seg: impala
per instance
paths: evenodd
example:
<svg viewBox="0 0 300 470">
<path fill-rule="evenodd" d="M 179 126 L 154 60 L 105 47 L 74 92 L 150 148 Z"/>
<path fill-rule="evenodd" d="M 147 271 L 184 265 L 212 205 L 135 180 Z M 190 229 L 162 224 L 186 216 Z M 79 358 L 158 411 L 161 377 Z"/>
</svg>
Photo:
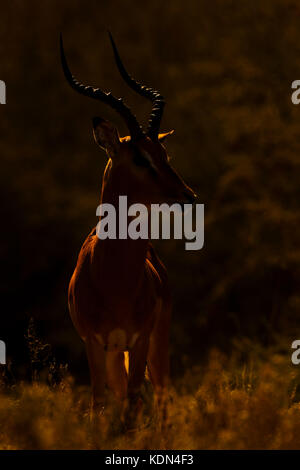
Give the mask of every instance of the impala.
<svg viewBox="0 0 300 470">
<path fill-rule="evenodd" d="M 127 402 L 125 418 L 131 420 L 140 405 L 140 391 L 147 365 L 149 376 L 159 403 L 163 402 L 162 398 L 169 382 L 169 368 L 168 347 L 171 311 L 171 303 L 166 270 L 148 239 L 98 239 L 95 227 L 85 240 L 79 254 L 77 264 L 69 285 L 69 310 L 74 325 L 86 345 L 92 388 L 92 409 L 101 414 L 105 404 L 105 386 L 109 388 L 122 403 Z M 143 203 L 148 207 L 153 203 L 193 203 L 196 196 L 171 166 L 167 153 L 162 141 L 173 132 L 159 133 L 164 104 L 164 100 L 160 93 L 137 82 L 126 71 L 110 34 L 111 42 L 117 67 L 123 79 L 136 92 L 152 102 L 152 111 L 146 132 L 139 124 L 135 116 L 121 99 L 117 99 L 110 93 L 82 84 L 71 73 L 66 60 L 61 37 L 60 44 L 62 65 L 65 77 L 72 88 L 81 94 L 107 104 L 123 117 L 129 131 L 129 136 L 120 138 L 116 126 L 100 117 L 93 118 L 93 133 L 96 143 L 107 152 L 108 161 L 104 172 L 101 193 L 101 203 L 109 203 L 118 208 L 119 195 L 126 195 L 129 203 Z M 125 351 L 129 357 L 129 370 L 125 366 Z"/>
</svg>

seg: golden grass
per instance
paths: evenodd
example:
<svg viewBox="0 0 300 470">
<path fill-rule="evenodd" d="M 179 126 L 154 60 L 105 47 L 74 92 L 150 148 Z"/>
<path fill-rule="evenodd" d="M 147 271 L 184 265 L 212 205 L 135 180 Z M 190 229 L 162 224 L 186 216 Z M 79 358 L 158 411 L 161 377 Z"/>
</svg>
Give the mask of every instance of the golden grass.
<svg viewBox="0 0 300 470">
<path fill-rule="evenodd" d="M 268 360 L 258 364 L 248 361 L 246 365 L 239 365 L 235 359 L 227 359 L 217 351 L 212 351 L 207 367 L 199 367 L 188 371 L 171 392 L 168 407 L 168 422 L 164 431 L 159 430 L 151 402 L 151 394 L 149 387 L 145 388 L 145 410 L 137 432 L 125 433 L 121 431 L 116 420 L 109 411 L 96 430 L 89 420 L 89 388 L 75 386 L 72 377 L 67 377 L 55 388 L 38 381 L 31 384 L 23 383 L 12 387 L 2 386 L 0 397 L 0 449 L 300 449 L 300 404 L 298 400 L 300 377 L 297 367 L 290 365 L 290 358 L 274 355 Z"/>
</svg>

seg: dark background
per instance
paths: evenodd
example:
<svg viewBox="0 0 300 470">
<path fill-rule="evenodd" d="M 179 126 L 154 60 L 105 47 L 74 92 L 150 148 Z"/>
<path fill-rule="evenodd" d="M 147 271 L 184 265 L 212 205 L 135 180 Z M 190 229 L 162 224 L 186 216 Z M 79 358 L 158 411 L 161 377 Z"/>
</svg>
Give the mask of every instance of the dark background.
<svg viewBox="0 0 300 470">
<path fill-rule="evenodd" d="M 169 272 L 174 301 L 171 353 L 173 374 L 180 374 L 185 367 L 203 362 L 212 345 L 228 352 L 238 350 L 243 354 L 259 343 L 263 349 L 275 344 L 284 350 L 300 333 L 299 261 L 300 257 L 299 199 L 300 195 L 300 108 L 291 103 L 291 81 L 300 78 L 300 7 L 296 0 L 265 0 L 261 2 L 206 0 L 172 1 L 112 1 L 12 0 L 1 3 L 0 50 L 0 78 L 7 84 L 7 104 L 0 107 L 1 203 L 1 312 L 0 337 L 7 342 L 8 354 L 15 374 L 24 375 L 29 362 L 24 336 L 31 316 L 42 339 L 50 344 L 58 361 L 66 361 L 79 380 L 87 378 L 83 344 L 74 330 L 67 312 L 67 287 L 83 240 L 97 221 L 95 211 L 99 201 L 101 180 L 106 158 L 93 142 L 90 118 L 99 115 L 116 123 L 122 136 L 127 132 L 118 116 L 104 105 L 78 95 L 69 88 L 62 74 L 58 49 L 59 32 L 63 31 L 66 53 L 72 70 L 79 79 L 124 97 L 141 120 L 147 120 L 150 111 L 149 104 L 129 90 L 118 75 L 106 31 L 111 29 L 128 70 L 139 80 L 160 90 L 167 100 L 162 126 L 163 131 L 175 128 L 175 134 L 168 141 L 167 147 L 175 166 L 205 205 L 205 247 L 200 251 L 185 251 L 183 242 L 166 241 L 155 244 Z"/>
</svg>

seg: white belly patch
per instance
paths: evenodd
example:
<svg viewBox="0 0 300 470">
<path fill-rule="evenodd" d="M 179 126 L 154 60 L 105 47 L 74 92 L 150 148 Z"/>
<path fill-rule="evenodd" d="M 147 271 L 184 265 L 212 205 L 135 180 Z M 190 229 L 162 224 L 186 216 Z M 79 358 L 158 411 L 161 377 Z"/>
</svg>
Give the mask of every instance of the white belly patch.
<svg viewBox="0 0 300 470">
<path fill-rule="evenodd" d="M 139 335 L 138 333 L 134 333 L 129 343 L 129 347 L 132 348 L 134 345 Z"/>
<path fill-rule="evenodd" d="M 115 350 L 125 350 L 127 346 L 127 336 L 125 330 L 119 329 L 115 329 L 110 332 L 108 336 L 107 349 L 108 351 Z"/>
<path fill-rule="evenodd" d="M 97 341 L 102 345 L 103 345 L 106 351 L 125 351 L 133 347 L 139 335 L 138 333 L 134 333 L 129 340 L 125 330 L 119 328 L 111 331 L 108 336 L 106 344 L 101 334 L 96 334 Z"/>
</svg>

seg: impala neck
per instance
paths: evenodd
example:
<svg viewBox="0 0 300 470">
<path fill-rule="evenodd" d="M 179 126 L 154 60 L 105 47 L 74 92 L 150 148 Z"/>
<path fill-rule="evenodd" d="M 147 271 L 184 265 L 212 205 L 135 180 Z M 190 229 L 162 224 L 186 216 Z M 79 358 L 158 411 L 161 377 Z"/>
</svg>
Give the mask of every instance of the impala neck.
<svg viewBox="0 0 300 470">
<path fill-rule="evenodd" d="M 134 188 L 126 174 L 112 170 L 110 161 L 104 171 L 101 198 L 101 203 L 108 203 L 113 205 L 116 211 L 117 233 L 117 239 L 96 240 L 95 249 L 95 255 L 97 256 L 99 269 L 102 271 L 99 274 L 103 281 L 103 270 L 105 273 L 105 280 L 109 283 L 111 282 L 118 287 L 118 293 L 123 292 L 128 296 L 133 295 L 142 279 L 149 240 L 139 239 L 134 241 L 128 237 L 120 240 L 118 237 L 119 229 L 119 195 L 127 195 L 128 207 L 134 199 Z M 128 218 L 128 224 L 131 218 Z"/>
</svg>

